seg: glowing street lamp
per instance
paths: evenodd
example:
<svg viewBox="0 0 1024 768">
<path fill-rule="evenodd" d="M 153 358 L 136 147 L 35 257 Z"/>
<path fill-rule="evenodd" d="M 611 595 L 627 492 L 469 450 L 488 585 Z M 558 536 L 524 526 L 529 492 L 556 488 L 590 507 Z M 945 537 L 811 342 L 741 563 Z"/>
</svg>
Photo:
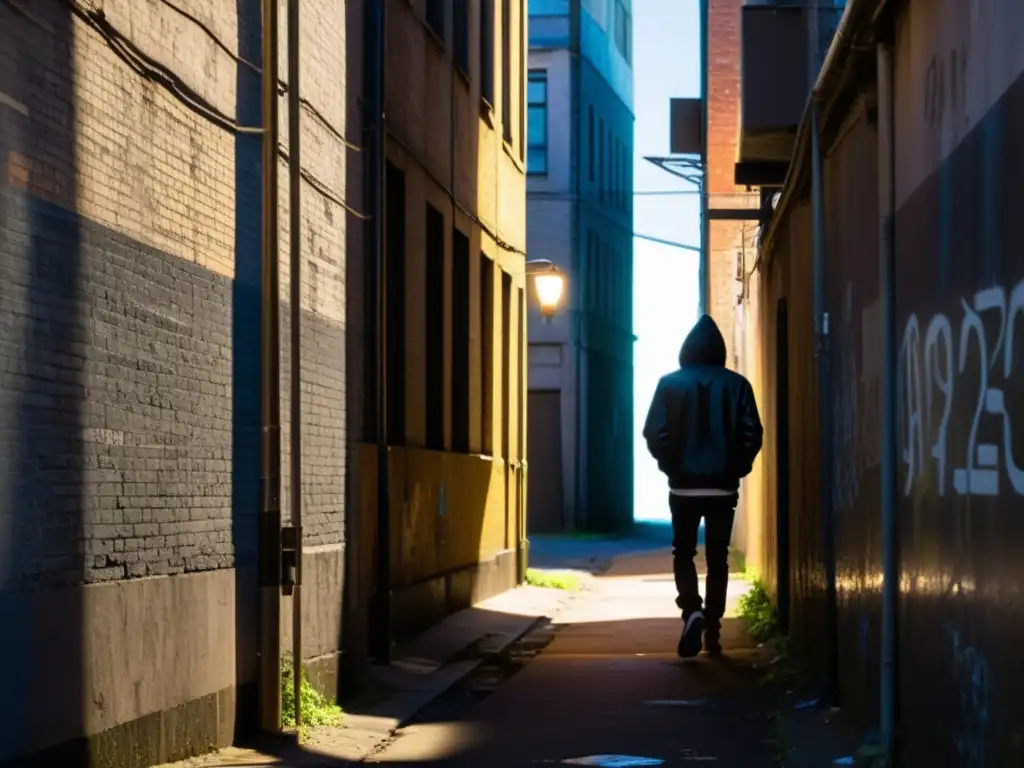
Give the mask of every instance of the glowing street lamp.
<svg viewBox="0 0 1024 768">
<path fill-rule="evenodd" d="M 545 259 L 537 259 L 526 262 L 526 272 L 533 277 L 538 302 L 541 313 L 544 317 L 551 317 L 557 309 L 564 295 L 566 278 L 553 262 Z"/>
</svg>

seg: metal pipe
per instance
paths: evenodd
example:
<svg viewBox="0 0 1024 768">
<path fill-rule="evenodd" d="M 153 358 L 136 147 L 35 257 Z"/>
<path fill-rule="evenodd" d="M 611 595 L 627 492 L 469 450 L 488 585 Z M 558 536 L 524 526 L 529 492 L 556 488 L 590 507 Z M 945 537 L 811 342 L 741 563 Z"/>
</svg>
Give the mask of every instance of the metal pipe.
<svg viewBox="0 0 1024 768">
<path fill-rule="evenodd" d="M 836 600 L 835 548 L 832 506 L 832 438 L 829 323 L 827 300 L 823 174 L 819 115 L 816 102 L 811 111 L 812 132 L 813 294 L 816 340 L 815 355 L 818 363 L 819 433 L 819 497 L 822 550 L 826 580 L 825 628 L 826 658 L 825 694 L 827 699 L 834 700 L 837 694 L 837 635 Z"/>
<path fill-rule="evenodd" d="M 701 174 L 699 182 L 700 191 L 701 245 L 699 269 L 699 316 L 710 313 L 710 251 L 709 188 L 708 163 L 709 105 L 709 47 L 710 41 L 709 24 L 710 0 L 700 0 L 700 42 L 701 60 L 700 65 L 702 104 Z"/>
<path fill-rule="evenodd" d="M 263 142 L 262 147 L 262 220 L 261 339 L 261 503 L 259 533 L 259 580 L 260 586 L 259 705 L 261 730 L 278 735 L 281 727 L 280 623 L 281 551 L 280 469 L 281 465 L 280 422 L 280 366 L 278 213 L 278 0 L 263 0 L 262 79 Z"/>
<path fill-rule="evenodd" d="M 892 52 L 886 43 L 879 43 L 876 48 L 877 78 L 877 118 L 878 154 L 879 254 L 882 336 L 881 461 L 881 523 L 883 576 L 882 597 L 882 631 L 880 701 L 880 731 L 890 766 L 895 755 L 895 741 L 898 683 L 896 666 L 898 573 L 898 542 L 896 482 L 897 460 L 897 347 L 896 343 L 894 238 L 895 180 L 894 92 Z"/>
<path fill-rule="evenodd" d="M 288 56 L 289 175 L 290 253 L 290 478 L 291 523 L 294 529 L 295 561 L 296 574 L 292 588 L 292 624 L 293 688 L 296 730 L 300 730 L 302 725 L 301 710 L 302 633 L 301 610 L 302 527 L 301 378 L 301 166 L 300 42 L 300 0 L 288 0 L 287 8 Z"/>
<path fill-rule="evenodd" d="M 369 96 L 372 133 L 369 174 L 373 217 L 373 245 L 376 265 L 375 298 L 377 389 L 376 403 L 377 505 L 377 579 L 375 601 L 376 626 L 375 657 L 379 663 L 390 663 L 392 648 L 390 563 L 390 500 L 389 496 L 387 378 L 387 291 L 385 198 L 386 172 L 386 43 L 387 1 L 373 2 L 370 71 L 371 86 Z"/>
</svg>

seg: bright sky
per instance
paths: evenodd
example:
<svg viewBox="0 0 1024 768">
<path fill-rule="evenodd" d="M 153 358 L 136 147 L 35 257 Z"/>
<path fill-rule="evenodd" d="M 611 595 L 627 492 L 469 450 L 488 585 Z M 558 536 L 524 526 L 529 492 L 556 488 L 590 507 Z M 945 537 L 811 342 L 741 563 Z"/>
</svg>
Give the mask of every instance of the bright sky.
<svg viewBox="0 0 1024 768">
<path fill-rule="evenodd" d="M 638 338 L 634 348 L 635 394 L 635 519 L 640 520 L 667 520 L 667 483 L 648 453 L 640 431 L 658 378 L 677 366 L 678 347 L 698 317 L 698 253 L 635 238 L 634 243 L 634 331 Z M 694 0 L 634 0 L 633 7 L 635 102 L 635 191 L 642 192 L 679 190 L 688 192 L 695 187 L 645 161 L 643 156 L 663 156 L 669 153 L 669 102 L 671 98 L 700 96 L 698 3 Z M 636 195 L 634 232 L 695 246 L 700 245 L 699 196 L 691 193 L 676 195 Z"/>
</svg>

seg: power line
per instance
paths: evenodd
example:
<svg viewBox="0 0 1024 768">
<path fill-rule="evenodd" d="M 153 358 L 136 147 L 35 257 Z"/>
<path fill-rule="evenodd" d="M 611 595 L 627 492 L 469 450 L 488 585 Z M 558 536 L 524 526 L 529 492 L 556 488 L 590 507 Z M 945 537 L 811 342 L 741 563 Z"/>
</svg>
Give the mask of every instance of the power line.
<svg viewBox="0 0 1024 768">
<path fill-rule="evenodd" d="M 634 232 L 632 237 L 639 239 L 656 243 L 668 246 L 700 253 L 701 247 L 681 243 L 674 241 Z"/>
</svg>

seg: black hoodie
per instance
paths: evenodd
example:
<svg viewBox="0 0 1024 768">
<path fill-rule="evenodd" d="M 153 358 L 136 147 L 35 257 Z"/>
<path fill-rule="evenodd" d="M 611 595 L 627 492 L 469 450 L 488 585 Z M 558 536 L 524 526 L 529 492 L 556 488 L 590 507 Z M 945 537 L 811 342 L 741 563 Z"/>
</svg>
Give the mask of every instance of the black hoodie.
<svg viewBox="0 0 1024 768">
<path fill-rule="evenodd" d="M 679 356 L 680 368 L 660 378 L 644 427 L 643 434 L 651 454 L 667 477 L 671 489 L 708 489 L 737 491 L 740 479 L 751 471 L 753 461 L 761 449 L 763 432 L 753 390 L 746 378 L 725 368 L 726 349 L 723 337 L 712 318 L 705 314 L 700 318 L 683 343 Z"/>
</svg>

